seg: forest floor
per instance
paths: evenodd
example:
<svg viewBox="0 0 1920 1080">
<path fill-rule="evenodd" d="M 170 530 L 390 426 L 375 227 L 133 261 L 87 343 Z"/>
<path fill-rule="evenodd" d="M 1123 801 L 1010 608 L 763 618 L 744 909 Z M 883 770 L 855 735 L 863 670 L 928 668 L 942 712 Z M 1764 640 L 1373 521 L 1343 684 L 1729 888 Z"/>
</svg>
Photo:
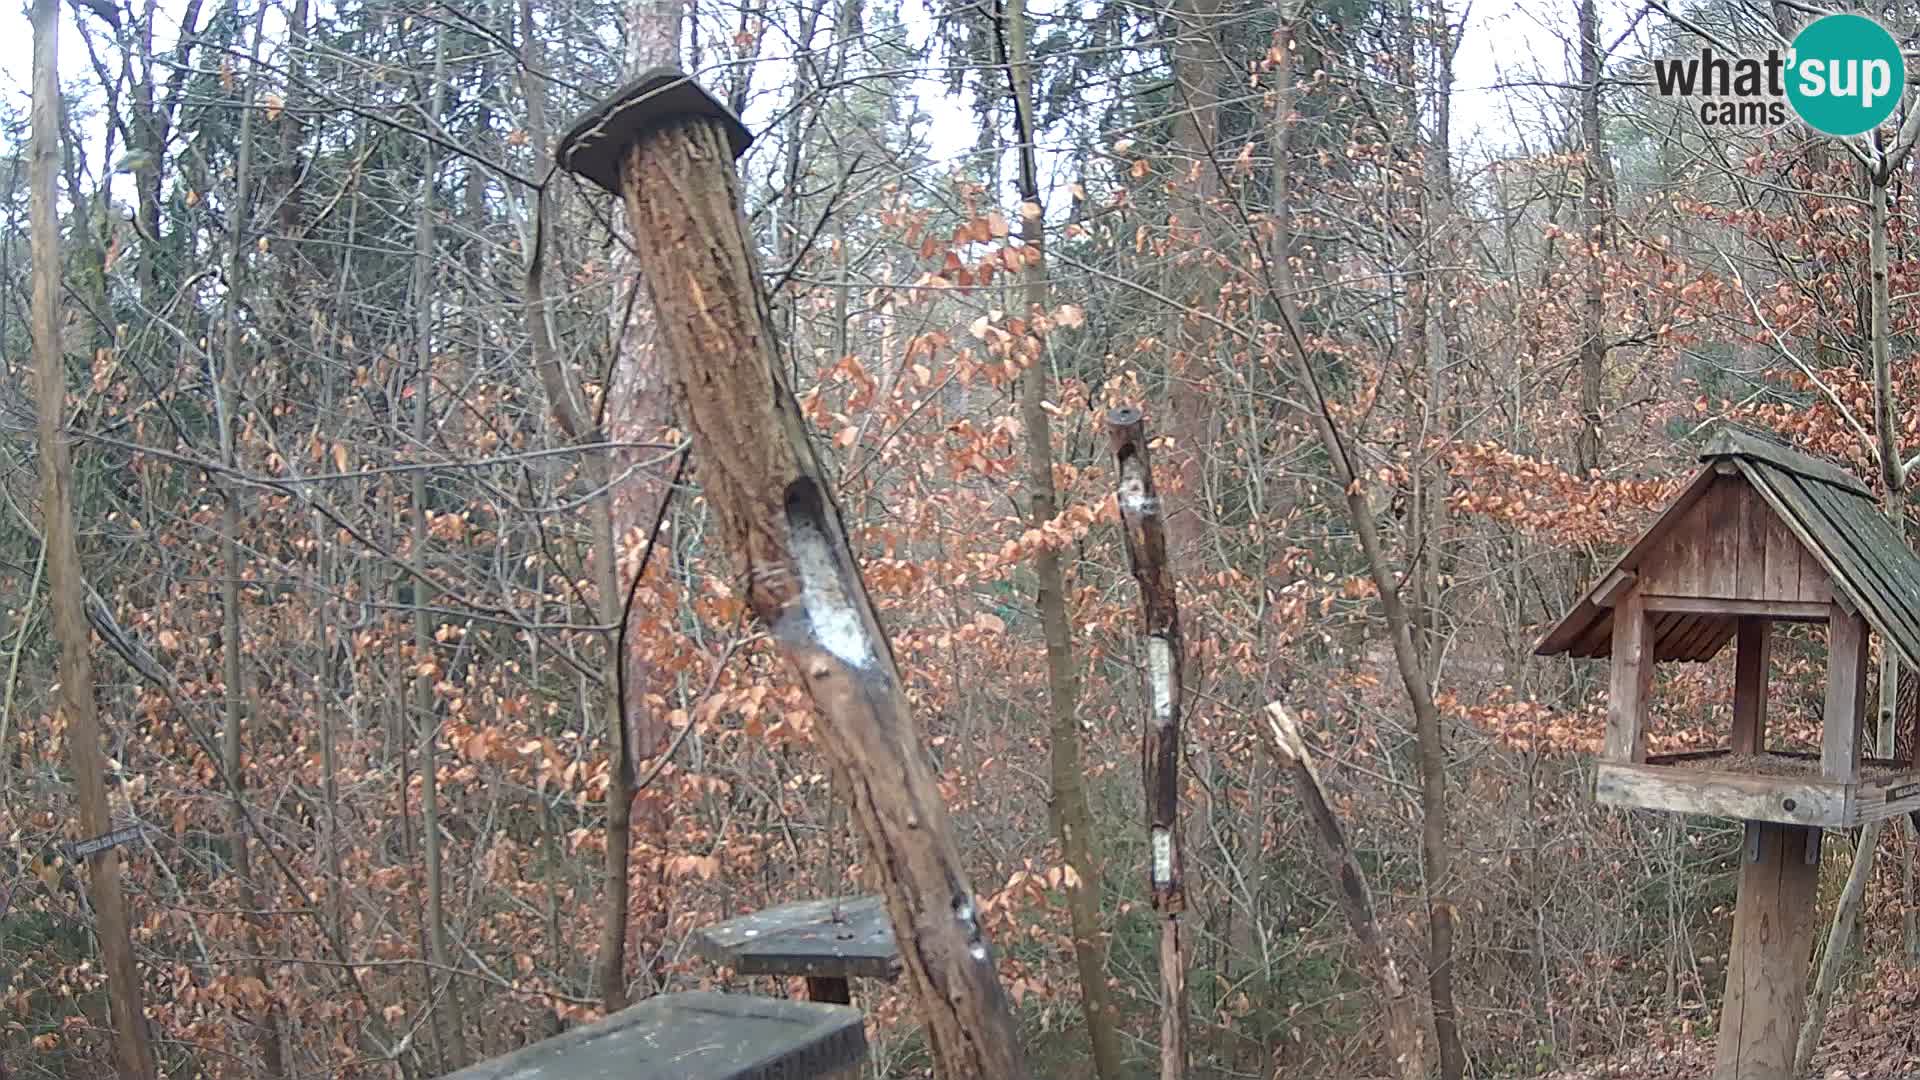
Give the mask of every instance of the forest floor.
<svg viewBox="0 0 1920 1080">
<path fill-rule="evenodd" d="M 1852 994 L 1835 1003 L 1829 1015 L 1826 1032 L 1806 1080 L 1920 1080 L 1920 972 L 1887 962 L 1859 980 Z M 1540 1080 L 1706 1080 L 1712 1074 L 1716 1046 L 1711 1035 L 1662 1046 L 1651 1046 L 1548 1074 Z"/>
</svg>

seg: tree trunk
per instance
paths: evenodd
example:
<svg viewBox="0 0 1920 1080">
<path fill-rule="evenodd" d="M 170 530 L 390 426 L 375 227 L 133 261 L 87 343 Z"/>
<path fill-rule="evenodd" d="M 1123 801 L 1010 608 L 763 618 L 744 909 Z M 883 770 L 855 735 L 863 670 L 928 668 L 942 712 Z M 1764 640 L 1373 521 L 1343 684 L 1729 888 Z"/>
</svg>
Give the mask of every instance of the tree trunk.
<svg viewBox="0 0 1920 1080">
<path fill-rule="evenodd" d="M 1189 206 L 1180 216 L 1188 241 L 1202 247 L 1185 276 L 1197 310 L 1210 313 L 1220 304 L 1224 273 L 1213 255 L 1223 247 L 1206 239 L 1218 239 L 1213 205 L 1220 197 L 1219 165 L 1215 156 L 1218 137 L 1219 88 L 1223 58 L 1216 33 L 1221 13 L 1220 0 L 1178 0 L 1172 12 L 1174 38 L 1171 55 L 1175 112 L 1171 124 L 1176 167 L 1182 171 L 1181 188 L 1191 193 Z M 1207 519 L 1205 452 L 1210 408 L 1204 386 L 1216 330 L 1210 325 L 1189 319 L 1177 339 L 1182 346 L 1167 358 L 1169 429 L 1176 451 L 1173 464 L 1181 496 L 1167 513 L 1165 525 L 1174 558 L 1187 558 L 1201 541 Z"/>
<path fill-rule="evenodd" d="M 468 1061 L 461 987 L 453 969 L 444 898 L 445 887 L 437 771 L 438 715 L 434 685 L 440 673 L 436 663 L 429 590 L 424 582 L 415 582 L 413 625 L 413 711 L 417 727 L 422 788 L 422 835 L 426 867 L 427 909 L 426 914 L 430 956 L 444 981 L 446 1067 L 458 1069 Z M 431 298 L 437 153 L 434 143 L 423 140 L 421 190 L 417 214 L 412 295 L 416 317 L 416 372 L 414 389 L 413 438 L 415 446 L 423 449 L 430 445 L 429 414 L 432 395 L 433 305 Z M 412 549 L 417 559 L 428 547 L 425 472 L 416 469 L 411 473 Z M 436 33 L 430 115 L 437 118 L 441 113 L 445 81 L 445 31 Z"/>
<path fill-rule="evenodd" d="M 1602 257 L 1607 245 L 1607 217 L 1610 204 L 1611 168 L 1605 150 L 1599 110 L 1602 63 L 1598 43 L 1597 0 L 1580 0 L 1578 23 L 1581 80 L 1580 121 L 1586 159 L 1583 178 L 1582 239 L 1585 248 L 1581 338 L 1579 357 L 1580 419 L 1575 458 L 1578 473 L 1584 478 L 1601 466 L 1604 364 L 1607 351 L 1604 322 L 1605 269 Z"/>
<path fill-rule="evenodd" d="M 1186 1074 L 1188 1029 L 1186 979 L 1187 961 L 1180 917 L 1185 908 L 1184 859 L 1179 809 L 1182 710 L 1185 660 L 1174 580 L 1167 561 L 1167 544 L 1152 473 L 1144 419 L 1137 410 L 1122 407 L 1108 414 L 1108 431 L 1117 466 L 1117 500 L 1130 567 L 1139 586 L 1151 710 L 1143 732 L 1142 757 L 1150 858 L 1149 888 L 1155 912 L 1160 916 L 1161 1032 L 1161 1080 L 1179 1080 Z"/>
<path fill-rule="evenodd" d="M 653 240 L 639 249 L 638 261 L 658 311 L 657 331 L 676 403 L 698 450 L 700 476 L 718 536 L 737 559 L 749 607 L 773 636 L 821 712 L 821 741 L 849 778 L 854 812 L 881 877 L 909 988 L 920 1004 L 934 1061 L 946 1077 L 1019 1080 L 1027 1075 L 1018 1037 L 927 754 L 922 733 L 909 711 L 900 679 L 792 394 L 776 373 L 777 347 L 768 305 L 741 214 L 728 127 L 710 115 L 681 110 L 652 115 L 641 132 L 620 122 L 629 113 L 610 102 L 603 113 L 621 150 L 621 179 L 630 229 Z"/>
<path fill-rule="evenodd" d="M 1378 981 L 1387 1022 L 1387 1039 L 1396 1074 L 1404 1080 L 1425 1080 L 1427 1073 L 1426 1053 L 1411 998 L 1392 953 L 1390 942 L 1379 930 L 1367 881 L 1326 798 L 1325 791 L 1295 721 L 1279 703 L 1266 705 L 1268 743 L 1284 767 L 1293 773 L 1295 785 L 1322 846 L 1341 907 L 1353 931 L 1363 959 Z"/>
<path fill-rule="evenodd" d="M 242 916 L 248 953 L 262 956 L 255 897 L 246 804 L 243 751 L 245 680 L 242 649 L 240 485 L 229 476 L 222 478 L 222 628 L 224 699 L 223 759 L 231 800 L 228 847 L 237 881 L 240 906 L 250 912 Z M 220 378 L 216 395 L 221 461 L 229 470 L 237 469 L 235 430 L 238 422 L 240 347 L 240 300 L 247 290 L 247 243 L 253 183 L 254 90 L 258 63 L 250 66 L 241 112 L 235 167 L 235 194 L 229 212 L 228 261 Z M 278 1076 L 284 1071 L 278 1025 L 264 961 L 254 960 L 248 967 L 269 1001 L 251 1021 L 267 1075 Z M 256 16 L 251 59 L 257 61 L 265 8 Z"/>
<path fill-rule="evenodd" d="M 1428 916 L 1428 954 L 1429 990 L 1445 1080 L 1456 1080 L 1458 1075 L 1444 1070 L 1462 1064 L 1452 983 L 1453 911 L 1446 770 L 1447 754 L 1440 714 L 1426 675 L 1427 666 L 1414 633 L 1414 622 L 1403 600 L 1398 575 L 1388 561 L 1368 489 L 1369 476 L 1356 463 L 1313 368 L 1313 353 L 1292 302 L 1292 268 L 1285 261 L 1276 264 L 1266 284 L 1270 302 L 1279 315 L 1286 357 L 1306 399 L 1305 412 L 1327 455 L 1330 477 L 1344 494 L 1348 516 L 1386 621 L 1397 673 L 1414 715 L 1422 814 L 1422 855 Z"/>
<path fill-rule="evenodd" d="M 1044 545 L 1033 556 L 1038 608 L 1045 642 L 1049 706 L 1052 798 L 1051 817 L 1065 864 L 1073 874 L 1065 887 L 1072 939 L 1095 1074 L 1103 1080 L 1118 1080 L 1122 1066 L 1116 1020 L 1106 987 L 1106 953 L 1101 918 L 1102 880 L 1088 798 L 1078 709 L 1079 681 L 1075 666 L 1063 568 L 1058 550 Z M 1038 182 L 1036 136 L 1026 0 L 1010 0 L 1005 9 L 1006 60 L 1016 124 L 1022 242 L 1034 253 L 1045 251 L 1044 216 Z M 1050 418 L 1045 403 L 1049 365 L 1045 340 L 1024 335 L 1013 347 L 1029 351 L 1019 390 L 1022 425 L 1025 436 L 1030 528 L 1042 528 L 1058 512 Z M 1021 273 L 1021 308 L 1029 324 L 1044 316 L 1050 304 L 1044 264 L 1029 257 Z"/>
<path fill-rule="evenodd" d="M 58 314 L 61 258 L 56 182 L 60 145 L 60 96 L 57 65 L 58 0 L 34 0 L 30 167 L 32 286 L 31 309 L 44 542 L 53 633 L 59 653 L 55 726 L 65 726 L 70 770 L 76 782 L 80 828 L 89 838 L 112 830 L 105 783 L 106 769 L 95 699 L 72 498 L 72 464 L 65 426 L 66 377 Z M 157 1064 L 148 1038 L 140 976 L 134 957 L 117 849 L 108 847 L 87 857 L 89 896 L 107 984 L 118 1074 L 133 1080 L 154 1080 Z"/>
</svg>

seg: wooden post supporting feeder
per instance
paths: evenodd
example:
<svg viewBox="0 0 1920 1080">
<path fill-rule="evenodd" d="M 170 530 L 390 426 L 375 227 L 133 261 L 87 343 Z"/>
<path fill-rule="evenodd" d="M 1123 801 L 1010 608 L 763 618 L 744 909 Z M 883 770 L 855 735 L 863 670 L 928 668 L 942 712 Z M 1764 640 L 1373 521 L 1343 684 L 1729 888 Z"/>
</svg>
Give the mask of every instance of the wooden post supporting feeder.
<svg viewBox="0 0 1920 1080">
<path fill-rule="evenodd" d="M 791 391 L 778 375 L 776 336 L 758 266 L 743 225 L 733 161 L 751 138 L 727 108 L 680 72 L 659 67 L 642 75 L 581 118 L 556 148 L 559 163 L 623 198 L 639 269 L 656 307 L 660 358 L 683 426 L 692 434 L 697 472 L 720 539 L 736 559 L 748 606 L 780 648 L 819 709 L 823 746 L 849 781 L 853 815 L 877 867 L 908 984 L 917 999 L 935 1061 L 948 1079 L 1019 1080 L 1027 1075 L 1016 1031 L 918 726 L 908 708 L 895 660 L 852 556 L 842 522 Z"/>
<path fill-rule="evenodd" d="M 1911 761 L 1862 757 L 1868 641 L 1873 632 L 1911 668 L 1920 666 L 1920 560 L 1876 507 L 1870 489 L 1849 473 L 1769 439 L 1729 428 L 1702 455 L 1704 466 L 1678 499 L 1540 642 L 1537 654 L 1611 659 L 1610 704 L 1603 752 L 1596 770 L 1596 799 L 1603 804 L 1739 818 L 1747 827 L 1715 1080 L 1789 1080 L 1805 1002 L 1822 829 L 1854 826 L 1920 810 L 1920 739 Z M 1708 661 L 1731 641 L 1736 646 L 1733 720 L 1724 749 L 1650 756 L 1646 733 L 1652 668 L 1661 661 Z M 1766 711 L 1771 629 L 1778 621 L 1826 624 L 1829 654 L 1820 753 L 1790 753 L 1768 748 Z"/>
</svg>

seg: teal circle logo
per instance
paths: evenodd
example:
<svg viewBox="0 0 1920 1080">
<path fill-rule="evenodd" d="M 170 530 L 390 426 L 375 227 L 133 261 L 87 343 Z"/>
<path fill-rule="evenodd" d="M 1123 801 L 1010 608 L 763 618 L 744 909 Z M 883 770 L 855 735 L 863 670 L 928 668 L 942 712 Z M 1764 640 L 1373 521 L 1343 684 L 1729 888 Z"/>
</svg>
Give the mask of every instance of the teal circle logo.
<svg viewBox="0 0 1920 1080">
<path fill-rule="evenodd" d="M 1868 132 L 1888 119 L 1900 100 L 1906 85 L 1906 67 L 1896 39 L 1873 19 L 1854 14 L 1833 14 L 1811 21 L 1795 37 L 1788 62 L 1787 96 L 1796 113 L 1810 126 L 1825 134 L 1844 137 Z"/>
</svg>

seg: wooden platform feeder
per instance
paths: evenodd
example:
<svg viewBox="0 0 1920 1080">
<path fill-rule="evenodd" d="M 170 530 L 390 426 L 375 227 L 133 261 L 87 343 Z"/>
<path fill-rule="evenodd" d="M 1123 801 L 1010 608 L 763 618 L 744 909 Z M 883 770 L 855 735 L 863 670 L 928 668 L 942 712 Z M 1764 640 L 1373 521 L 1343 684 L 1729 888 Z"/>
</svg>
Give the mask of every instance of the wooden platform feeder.
<svg viewBox="0 0 1920 1080">
<path fill-rule="evenodd" d="M 744 915 L 699 931 L 696 936 L 702 951 L 712 961 L 729 966 L 740 975 L 805 976 L 810 1000 L 844 1004 L 851 1002 L 849 978 L 858 977 L 892 980 L 900 974 L 901 960 L 882 897 L 875 895 L 791 903 Z"/>
<path fill-rule="evenodd" d="M 868 1053 L 861 1012 L 844 1006 L 709 992 L 688 992 L 656 996 L 603 1019 L 449 1075 L 444 1080 L 761 1080 L 852 1080 Z"/>
<path fill-rule="evenodd" d="M 1878 508 L 1868 486 L 1839 468 L 1762 437 L 1729 429 L 1701 455 L 1704 466 L 1676 501 L 1540 642 L 1537 654 L 1611 659 L 1609 715 L 1594 793 L 1602 804 L 1742 819 L 1747 829 L 1715 1080 L 1788 1080 L 1804 1003 L 1822 828 L 1855 826 L 1920 809 L 1920 759 L 1896 761 L 1863 757 L 1868 636 L 1875 632 L 1908 670 L 1920 670 L 1920 561 Z M 1733 717 L 1725 746 L 1707 751 L 1649 756 L 1646 732 L 1652 669 L 1660 661 L 1709 661 L 1732 641 L 1736 647 Z M 1768 747 L 1766 709 L 1772 628 L 1779 622 L 1823 623 L 1828 628 L 1827 682 L 1819 753 L 1792 753 Z"/>
</svg>

